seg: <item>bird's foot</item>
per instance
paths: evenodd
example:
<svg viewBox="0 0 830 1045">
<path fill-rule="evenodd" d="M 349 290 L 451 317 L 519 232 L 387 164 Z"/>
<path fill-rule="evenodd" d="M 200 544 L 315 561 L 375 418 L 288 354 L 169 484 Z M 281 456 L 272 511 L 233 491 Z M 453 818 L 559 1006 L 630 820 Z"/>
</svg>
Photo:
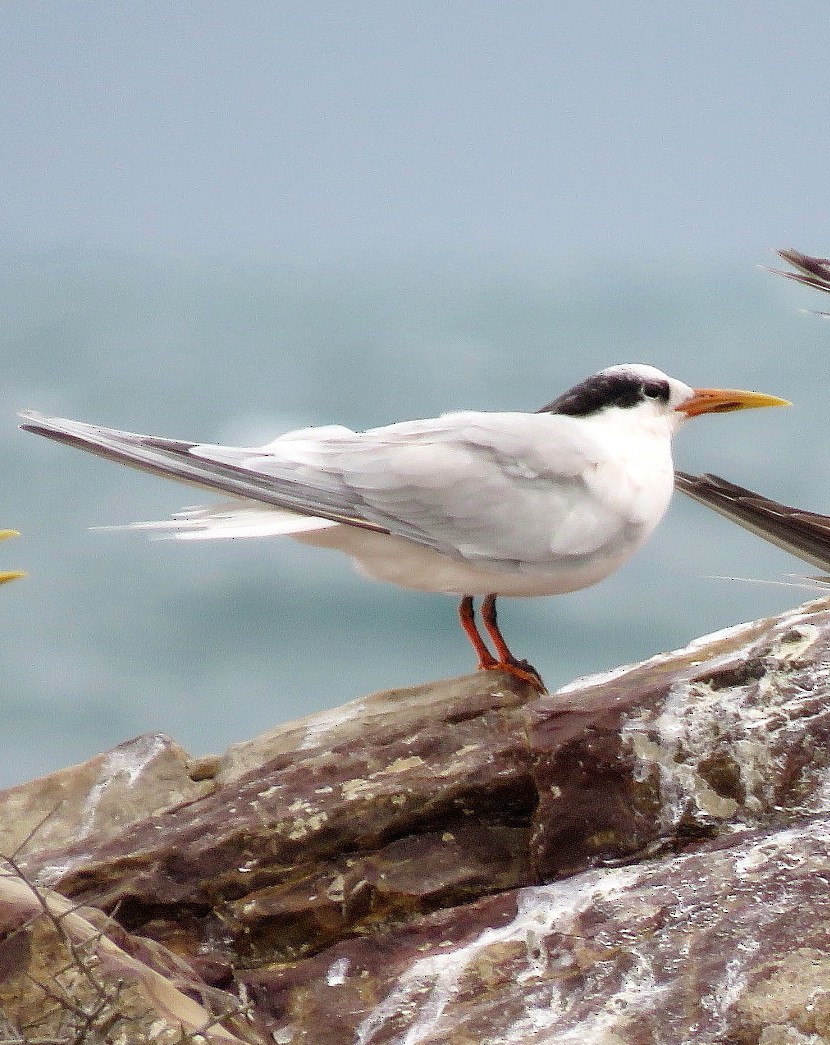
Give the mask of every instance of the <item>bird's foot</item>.
<svg viewBox="0 0 830 1045">
<path fill-rule="evenodd" d="M 548 692 L 538 671 L 526 660 L 519 660 L 512 658 L 502 661 L 498 661 L 493 658 L 491 662 L 479 664 L 480 670 L 498 670 L 506 672 L 521 681 L 529 685 L 539 693 L 545 696 Z"/>
</svg>

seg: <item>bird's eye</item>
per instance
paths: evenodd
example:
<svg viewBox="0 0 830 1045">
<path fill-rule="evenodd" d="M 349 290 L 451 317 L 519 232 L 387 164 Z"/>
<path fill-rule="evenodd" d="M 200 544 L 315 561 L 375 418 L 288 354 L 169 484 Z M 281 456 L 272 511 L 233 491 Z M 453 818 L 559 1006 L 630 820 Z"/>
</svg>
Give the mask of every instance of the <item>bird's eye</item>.
<svg viewBox="0 0 830 1045">
<path fill-rule="evenodd" d="M 642 390 L 645 398 L 656 400 L 659 399 L 668 401 L 669 395 L 668 384 L 657 381 L 643 382 Z"/>
</svg>

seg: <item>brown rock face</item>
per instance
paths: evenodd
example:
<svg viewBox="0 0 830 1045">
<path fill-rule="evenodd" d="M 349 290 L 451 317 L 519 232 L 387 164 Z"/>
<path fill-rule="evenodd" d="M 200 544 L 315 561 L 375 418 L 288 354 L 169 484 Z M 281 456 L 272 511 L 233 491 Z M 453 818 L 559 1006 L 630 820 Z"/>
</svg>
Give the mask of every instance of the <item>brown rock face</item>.
<svg viewBox="0 0 830 1045">
<path fill-rule="evenodd" d="M 581 680 L 545 698 L 492 673 L 373 696 L 281 728 L 212 760 L 191 761 L 165 738 L 140 738 L 79 768 L 0 794 L 1 821 L 25 808 L 27 829 L 12 835 L 16 846 L 65 793 L 66 801 L 17 853 L 16 863 L 30 881 L 113 918 L 102 931 L 142 963 L 203 1004 L 234 1012 L 236 1036 L 244 1016 L 246 1040 L 291 1043 L 529 1043 L 830 1042 L 830 911 L 828 907 L 830 603 L 819 601 L 776 619 L 743 626 L 604 677 Z M 5 980 L 0 943 L 0 1000 Z"/>
</svg>

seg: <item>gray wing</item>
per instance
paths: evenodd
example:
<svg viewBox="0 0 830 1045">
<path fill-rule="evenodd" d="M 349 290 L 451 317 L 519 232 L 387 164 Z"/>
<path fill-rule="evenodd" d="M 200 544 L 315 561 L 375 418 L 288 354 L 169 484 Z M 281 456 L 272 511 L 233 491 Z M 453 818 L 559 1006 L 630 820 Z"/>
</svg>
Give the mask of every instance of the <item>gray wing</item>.
<svg viewBox="0 0 830 1045">
<path fill-rule="evenodd" d="M 143 470 L 297 514 L 401 536 L 459 559 L 546 560 L 551 554 L 551 519 L 570 511 L 569 526 L 592 541 L 590 519 L 579 517 L 584 484 L 579 474 L 592 453 L 567 419 L 531 414 L 486 414 L 467 412 L 424 421 L 412 421 L 359 433 L 335 426 L 289 433 L 260 448 L 224 447 L 146 436 L 26 412 L 22 428 Z M 552 430 L 559 433 L 553 453 L 539 445 Z M 516 520 L 521 520 L 521 534 L 516 533 Z"/>
<path fill-rule="evenodd" d="M 830 516 L 815 513 L 782 504 L 714 475 L 695 476 L 680 472 L 675 472 L 676 488 L 693 499 L 720 513 L 732 521 L 799 558 L 824 570 L 830 571 Z"/>
</svg>

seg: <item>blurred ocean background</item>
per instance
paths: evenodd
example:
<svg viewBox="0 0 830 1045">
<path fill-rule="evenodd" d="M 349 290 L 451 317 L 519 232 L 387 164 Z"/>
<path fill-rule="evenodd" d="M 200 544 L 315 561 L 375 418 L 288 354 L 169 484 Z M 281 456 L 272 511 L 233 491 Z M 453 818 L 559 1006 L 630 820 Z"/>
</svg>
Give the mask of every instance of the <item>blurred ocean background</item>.
<svg viewBox="0 0 830 1045">
<path fill-rule="evenodd" d="M 215 751 L 287 719 L 338 704 L 370 691 L 417 684 L 473 669 L 473 654 L 455 619 L 455 599 L 394 589 L 356 576 L 345 557 L 279 540 L 198 544 L 147 540 L 144 535 L 90 531 L 90 527 L 164 517 L 202 495 L 16 430 L 15 411 L 26 407 L 142 432 L 220 442 L 257 443 L 298 425 L 337 422 L 358 428 L 460 408 L 533 410 L 588 373 L 618 361 L 648 361 L 693 384 L 758 388 L 790 398 L 793 408 L 697 419 L 676 440 L 676 461 L 687 471 L 711 470 L 779 498 L 823 511 L 830 506 L 826 391 L 830 323 L 797 309 L 822 305 L 819 296 L 757 269 L 624 269 L 509 269 L 443 261 L 390 269 L 181 263 L 126 256 L 92 257 L 76 254 L 6 258 L 0 269 L 4 378 L 0 401 L 5 526 L 15 526 L 25 536 L 2 545 L 3 568 L 23 567 L 31 576 L 1 589 L 4 622 L 0 635 L 5 755 L 1 781 L 11 783 L 84 758 L 138 733 L 160 730 L 171 734 L 194 754 Z M 810 569 L 678 495 L 666 522 L 638 557 L 602 586 L 559 598 L 502 601 L 502 625 L 515 650 L 535 663 L 551 689 L 576 677 L 682 645 L 700 634 L 796 605 L 811 592 L 719 576 L 778 580 Z"/>
<path fill-rule="evenodd" d="M 1 569 L 28 569 L 29 577 L 0 588 L 0 786 L 43 774 L 147 731 L 164 731 L 201 755 L 287 720 L 374 691 L 458 675 L 475 667 L 451 598 L 397 591 L 358 577 L 344 558 L 284 541 L 185 544 L 90 528 L 165 517 L 202 495 L 18 431 L 15 414 L 28 408 L 142 432 L 220 442 L 261 442 L 300 424 L 337 423 L 360 428 L 462 408 L 533 411 L 591 372 L 620 361 L 647 361 L 692 384 L 756 388 L 792 399 L 794 407 L 698 419 L 677 438 L 677 461 L 686 471 L 714 471 L 780 499 L 829 512 L 827 392 L 830 323 L 800 310 L 827 307 L 819 295 L 763 271 L 781 246 L 827 255 L 829 142 L 819 100 L 830 94 L 830 28 L 826 0 L 654 4 L 651 0 L 595 0 L 378 3 L 374 0 L 281 2 L 47 0 L 0 6 L 0 509 L 0 527 L 20 529 L 22 538 L 0 544 Z M 808 568 L 679 496 L 652 542 L 617 575 L 600 586 L 566 597 L 502 603 L 500 619 L 512 647 L 537 666 L 550 686 L 684 644 L 704 633 L 792 606 L 814 593 L 778 583 Z"/>
</svg>

